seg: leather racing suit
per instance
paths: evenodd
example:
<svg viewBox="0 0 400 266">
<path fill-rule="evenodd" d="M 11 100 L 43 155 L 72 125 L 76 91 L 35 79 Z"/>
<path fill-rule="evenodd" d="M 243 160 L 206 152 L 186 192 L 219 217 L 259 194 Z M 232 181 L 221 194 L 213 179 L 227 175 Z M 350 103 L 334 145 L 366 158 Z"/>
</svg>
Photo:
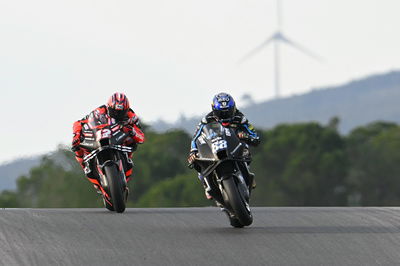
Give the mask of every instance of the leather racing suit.
<svg viewBox="0 0 400 266">
<path fill-rule="evenodd" d="M 133 110 L 129 109 L 124 120 L 119 122 L 124 125 L 122 130 L 126 133 L 135 132 L 124 145 L 136 147 L 137 144 L 142 144 L 145 140 L 144 134 L 141 130 L 139 119 Z M 83 149 L 78 147 L 75 151 L 75 155 L 76 159 L 79 163 L 83 169 L 89 180 L 91 182 L 95 185 L 97 185 L 98 181 L 96 176 L 94 176 L 94 172 L 89 169 L 85 169 L 86 167 L 83 161 L 84 156 L 88 153 Z M 89 118 L 90 114 L 77 121 L 73 125 L 73 130 L 74 136 L 78 134 L 82 137 L 83 136 L 82 131 L 83 127 L 87 125 Z M 124 163 L 125 175 L 128 182 L 132 173 L 133 164 L 131 160 L 132 156 L 132 152 L 130 152 L 127 159 Z M 94 110 L 93 112 L 97 112 L 101 115 L 107 114 L 107 109 L 106 105 L 102 105 Z"/>
<path fill-rule="evenodd" d="M 252 146 L 256 146 L 260 143 L 260 139 L 253 127 L 249 122 L 242 112 L 237 109 L 234 115 L 230 122 L 223 122 L 222 125 L 224 126 L 228 126 L 235 129 L 235 131 L 238 135 L 241 140 L 247 144 Z M 214 121 L 219 121 L 219 119 L 213 115 L 213 112 L 210 112 L 204 117 L 198 125 L 193 138 L 191 142 L 191 148 L 190 153 L 197 152 L 198 150 L 196 143 L 197 138 L 200 136 L 203 127 L 207 124 Z"/>
<path fill-rule="evenodd" d="M 236 133 L 242 142 L 252 146 L 256 146 L 260 143 L 260 139 L 253 127 L 249 122 L 245 116 L 237 109 L 230 122 L 222 122 L 222 126 L 234 128 Z M 190 154 L 197 154 L 198 148 L 196 142 L 197 138 L 201 135 L 202 129 L 205 125 L 211 122 L 215 121 L 219 121 L 218 117 L 214 116 L 213 112 L 210 112 L 204 117 L 198 125 L 192 140 Z M 206 190 L 206 196 L 209 200 L 211 198 L 208 193 L 208 189 L 206 184 L 204 180 L 204 176 L 200 172 L 200 168 L 197 167 L 195 163 L 193 166 L 198 173 L 198 177 L 202 183 Z M 254 189 L 256 185 L 254 178 L 252 186 Z M 251 159 L 250 151 L 248 151 L 248 157 Z M 254 177 L 254 174 L 250 173 L 253 177 Z"/>
</svg>

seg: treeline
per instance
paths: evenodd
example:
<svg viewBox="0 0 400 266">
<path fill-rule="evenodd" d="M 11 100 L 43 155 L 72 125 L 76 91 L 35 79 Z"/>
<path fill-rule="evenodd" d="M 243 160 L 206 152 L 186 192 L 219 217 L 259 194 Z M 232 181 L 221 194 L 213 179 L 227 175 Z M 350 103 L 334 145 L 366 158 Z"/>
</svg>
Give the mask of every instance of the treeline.
<svg viewBox="0 0 400 266">
<path fill-rule="evenodd" d="M 337 131 L 338 120 L 333 118 L 329 125 L 321 125 L 317 123 L 311 123 L 280 125 L 273 129 L 259 132 L 263 141 L 259 147 L 252 149 L 253 161 L 251 168 L 256 174 L 257 187 L 252 194 L 252 206 L 400 206 L 400 127 L 394 123 L 378 122 L 357 128 L 346 136 L 341 136 Z M 133 179 L 129 184 L 131 192 L 128 207 L 174 207 L 207 206 L 214 204 L 204 198 L 204 192 L 195 172 L 187 168 L 186 160 L 191 136 L 182 131 L 177 130 L 161 134 L 147 130 L 147 142 L 139 147 L 138 151 L 134 154 L 134 170 Z M 29 175 L 18 178 L 16 191 L 3 191 L 0 195 L 0 207 L 102 207 L 100 197 L 85 178 L 81 169 L 75 161 L 72 153 L 60 147 L 58 152 L 64 156 L 63 164 L 57 163 L 48 158 L 44 158 L 39 166 L 31 169 Z"/>
</svg>

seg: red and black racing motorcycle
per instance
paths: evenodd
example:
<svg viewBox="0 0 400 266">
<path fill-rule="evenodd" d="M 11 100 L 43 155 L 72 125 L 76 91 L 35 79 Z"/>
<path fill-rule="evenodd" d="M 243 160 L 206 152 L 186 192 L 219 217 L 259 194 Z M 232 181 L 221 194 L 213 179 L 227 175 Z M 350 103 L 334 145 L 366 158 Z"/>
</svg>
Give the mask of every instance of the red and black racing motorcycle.
<svg viewBox="0 0 400 266">
<path fill-rule="evenodd" d="M 108 210 L 120 213 L 124 212 L 129 191 L 125 174 L 127 164 L 133 165 L 127 153 L 134 152 L 135 147 L 125 146 L 122 144 L 133 135 L 123 132 L 123 125 L 119 124 L 112 118 L 105 114 L 99 114 L 93 111 L 89 116 L 88 124 L 83 125 L 82 131 L 84 139 L 81 142 L 80 147 L 86 150 L 88 154 L 84 155 L 85 173 L 95 184 L 97 179 L 97 185 L 102 194 L 105 206 Z"/>
</svg>

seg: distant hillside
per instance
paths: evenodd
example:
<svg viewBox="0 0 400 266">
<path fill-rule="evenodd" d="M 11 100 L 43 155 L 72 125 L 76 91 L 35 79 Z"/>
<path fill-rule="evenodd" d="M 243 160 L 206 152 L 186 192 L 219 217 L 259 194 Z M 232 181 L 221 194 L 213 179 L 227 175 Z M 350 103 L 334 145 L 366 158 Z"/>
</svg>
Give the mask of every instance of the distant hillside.
<svg viewBox="0 0 400 266">
<path fill-rule="evenodd" d="M 0 191 L 7 189 L 10 190 L 14 190 L 16 187 L 16 180 L 19 176 L 28 174 L 31 168 L 38 165 L 40 161 L 41 156 L 30 157 L 20 158 L 10 162 L 5 163 L 0 165 Z"/>
<path fill-rule="evenodd" d="M 23 175 L 27 175 L 29 173 L 30 169 L 34 167 L 39 165 L 44 155 L 35 155 L 37 156 L 25 157 L 19 158 L 12 161 L 0 164 L 0 191 L 5 190 L 12 190 L 16 189 L 16 182 L 17 178 Z M 67 169 L 72 166 L 66 164 L 64 157 L 64 155 L 57 152 L 52 152 L 46 155 L 50 156 L 49 157 L 60 165 Z"/>
<path fill-rule="evenodd" d="M 242 110 L 256 127 L 265 128 L 271 128 L 278 124 L 287 123 L 316 121 L 325 124 L 333 117 L 336 116 L 340 118 L 339 130 L 343 133 L 347 133 L 352 129 L 358 126 L 364 125 L 372 121 L 381 120 L 400 122 L 400 71 L 394 71 L 384 74 L 374 75 L 339 86 L 317 89 L 305 94 L 291 97 L 267 101 L 256 104 Z M 201 116 L 193 118 L 185 118 L 174 124 L 169 124 L 162 121 L 159 121 L 152 126 L 155 130 L 162 131 L 172 128 L 182 128 L 192 133 Z"/>
<path fill-rule="evenodd" d="M 255 126 L 261 128 L 271 128 L 278 124 L 285 123 L 291 123 L 316 121 L 325 125 L 332 117 L 336 116 L 340 118 L 339 130 L 343 133 L 347 133 L 355 127 L 367 124 L 373 121 L 380 120 L 390 121 L 400 123 L 400 70 L 384 74 L 376 75 L 361 79 L 339 86 L 326 88 L 315 90 L 307 94 L 263 102 L 256 104 L 242 110 Z M 0 165 L 0 191 L 4 189 L 14 189 L 17 177 L 28 173 L 31 168 L 39 164 L 41 156 L 19 159 L 18 160 Z M 152 128 L 158 131 L 163 131 L 174 128 L 182 128 L 192 134 L 202 116 L 189 118 L 181 117 L 177 123 L 171 124 L 160 121 L 152 124 Z M 54 153 L 52 156 L 58 156 Z"/>
</svg>

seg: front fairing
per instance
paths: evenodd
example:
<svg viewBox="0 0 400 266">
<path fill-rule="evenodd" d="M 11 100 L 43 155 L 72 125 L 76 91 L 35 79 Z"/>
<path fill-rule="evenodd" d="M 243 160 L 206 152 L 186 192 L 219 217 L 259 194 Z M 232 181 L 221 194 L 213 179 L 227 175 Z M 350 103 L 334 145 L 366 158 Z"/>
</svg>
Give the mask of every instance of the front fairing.
<svg viewBox="0 0 400 266">
<path fill-rule="evenodd" d="M 83 126 L 83 133 L 84 139 L 81 143 L 81 147 L 89 150 L 93 150 L 98 149 L 101 147 L 107 146 L 122 145 L 129 135 L 122 130 L 122 125 L 118 124 L 114 119 L 110 117 L 106 114 L 100 114 L 93 112 L 89 116 L 88 123 Z"/>
<path fill-rule="evenodd" d="M 215 161 L 226 159 L 237 159 L 242 157 L 243 151 L 245 145 L 238 139 L 235 132 L 232 128 L 223 126 L 217 122 L 212 122 L 204 126 L 201 133 L 196 142 L 198 148 L 199 158 L 204 160 Z"/>
<path fill-rule="evenodd" d="M 232 128 L 224 126 L 218 122 L 212 122 L 204 126 L 201 133 L 196 142 L 198 149 L 198 160 L 196 160 L 196 164 L 200 166 L 203 175 L 208 175 L 223 162 L 228 160 L 231 161 L 244 161 L 243 152 L 245 145 L 240 141 Z"/>
</svg>

